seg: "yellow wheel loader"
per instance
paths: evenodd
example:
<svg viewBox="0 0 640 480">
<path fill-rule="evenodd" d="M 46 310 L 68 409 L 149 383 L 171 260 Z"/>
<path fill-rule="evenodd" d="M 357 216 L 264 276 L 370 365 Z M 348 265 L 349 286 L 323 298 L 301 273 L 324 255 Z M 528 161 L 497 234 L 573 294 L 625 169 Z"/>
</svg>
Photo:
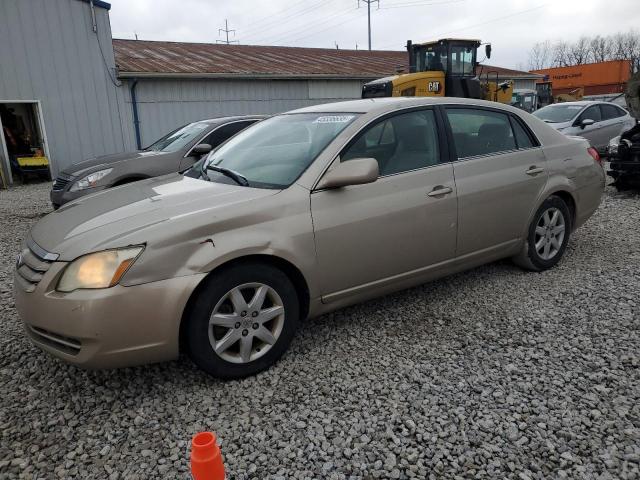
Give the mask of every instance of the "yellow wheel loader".
<svg viewBox="0 0 640 480">
<path fill-rule="evenodd" d="M 477 60 L 477 51 L 481 44 L 480 40 L 452 39 L 442 39 L 437 41 L 418 44 L 407 41 L 407 50 L 409 54 L 409 73 L 400 74 L 375 80 L 363 85 L 362 98 L 401 96 L 443 96 L 485 99 L 509 104 L 512 98 L 513 82 L 498 82 L 498 73 L 489 71 L 484 74 L 476 74 Z M 486 44 L 485 50 L 488 59 L 491 53 L 491 44 Z"/>
</svg>

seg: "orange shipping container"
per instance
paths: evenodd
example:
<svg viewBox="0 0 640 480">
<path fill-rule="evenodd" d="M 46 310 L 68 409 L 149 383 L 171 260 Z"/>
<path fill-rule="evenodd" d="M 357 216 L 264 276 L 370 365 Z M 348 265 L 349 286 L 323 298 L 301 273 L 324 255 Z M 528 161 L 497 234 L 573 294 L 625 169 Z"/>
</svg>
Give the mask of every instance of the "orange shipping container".
<svg viewBox="0 0 640 480">
<path fill-rule="evenodd" d="M 611 93 L 622 91 L 631 74 L 631 62 L 628 60 L 611 61 L 573 66 L 534 70 L 533 73 L 548 75 L 548 80 L 552 82 L 554 93 L 561 90 L 566 91 L 580 87 L 585 87 L 585 93 L 590 90 L 611 90 Z"/>
</svg>

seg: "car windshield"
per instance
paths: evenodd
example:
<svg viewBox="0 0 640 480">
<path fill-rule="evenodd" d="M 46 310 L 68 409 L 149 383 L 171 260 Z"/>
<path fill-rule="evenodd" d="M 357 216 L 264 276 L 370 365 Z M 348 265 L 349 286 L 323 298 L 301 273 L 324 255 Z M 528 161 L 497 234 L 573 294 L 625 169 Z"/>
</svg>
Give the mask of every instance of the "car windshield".
<svg viewBox="0 0 640 480">
<path fill-rule="evenodd" d="M 229 182 L 229 171 L 243 178 L 249 186 L 261 188 L 285 188 L 292 184 L 335 137 L 358 116 L 354 113 L 301 113 L 279 115 L 260 122 L 246 129 L 209 154 L 205 161 L 201 166 L 202 177 L 217 181 Z M 226 176 L 221 170 L 227 170 Z"/>
<path fill-rule="evenodd" d="M 197 137 L 204 134 L 206 129 L 210 127 L 210 124 L 205 122 L 195 122 L 181 127 L 158 140 L 144 150 L 163 152 L 175 152 L 187 145 Z"/>
<path fill-rule="evenodd" d="M 563 104 L 556 104 L 552 105 L 549 105 L 540 109 L 533 113 L 533 115 L 548 123 L 561 123 L 570 121 L 581 111 L 583 107 L 582 105 Z"/>
</svg>

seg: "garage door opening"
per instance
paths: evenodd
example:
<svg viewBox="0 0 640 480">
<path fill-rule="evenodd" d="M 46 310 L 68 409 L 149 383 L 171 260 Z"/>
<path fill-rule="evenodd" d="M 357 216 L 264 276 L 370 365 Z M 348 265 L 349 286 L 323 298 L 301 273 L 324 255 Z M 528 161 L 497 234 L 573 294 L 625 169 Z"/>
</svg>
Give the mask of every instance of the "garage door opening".
<svg viewBox="0 0 640 480">
<path fill-rule="evenodd" d="M 0 102 L 0 157 L 2 155 L 3 183 L 12 183 L 15 179 L 23 182 L 37 178 L 50 179 L 51 177 L 46 139 L 38 102 Z"/>
</svg>

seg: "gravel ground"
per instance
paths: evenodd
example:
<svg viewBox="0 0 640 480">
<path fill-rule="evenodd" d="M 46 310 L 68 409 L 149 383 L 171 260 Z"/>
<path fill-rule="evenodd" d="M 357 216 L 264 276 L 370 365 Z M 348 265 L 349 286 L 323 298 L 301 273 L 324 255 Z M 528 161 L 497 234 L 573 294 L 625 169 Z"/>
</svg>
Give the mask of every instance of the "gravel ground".
<svg viewBox="0 0 640 480">
<path fill-rule="evenodd" d="M 608 191 L 600 210 L 572 239 L 563 262 L 551 271 L 537 274 L 524 272 L 504 261 L 311 320 L 301 327 L 289 352 L 273 369 L 252 378 L 224 383 L 204 376 L 186 359 L 167 364 L 113 371 L 86 372 L 63 364 L 40 352 L 25 339 L 11 299 L 11 273 L 19 242 L 31 224 L 48 211 L 48 183 L 0 191 L 0 348 L 0 478 L 56 478 L 111 479 L 188 478 L 188 443 L 193 433 L 207 428 L 218 432 L 230 479 L 327 478 L 331 479 L 416 478 L 510 478 L 522 480 L 544 478 L 640 478 L 640 273 L 640 196 Z"/>
</svg>

